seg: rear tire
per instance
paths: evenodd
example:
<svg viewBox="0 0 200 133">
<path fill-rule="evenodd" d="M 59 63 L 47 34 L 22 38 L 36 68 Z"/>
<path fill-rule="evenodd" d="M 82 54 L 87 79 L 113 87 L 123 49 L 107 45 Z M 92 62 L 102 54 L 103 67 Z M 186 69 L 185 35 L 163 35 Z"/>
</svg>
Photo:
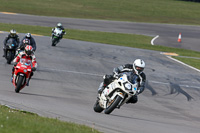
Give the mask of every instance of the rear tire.
<svg viewBox="0 0 200 133">
<path fill-rule="evenodd" d="M 19 93 L 20 90 L 23 82 L 24 77 L 19 75 L 16 88 L 15 91 L 17 93 Z"/>
<path fill-rule="evenodd" d="M 93 108 L 95 112 L 100 113 L 104 110 L 99 104 L 99 100 L 96 100 L 96 103 L 95 103 Z"/>
<path fill-rule="evenodd" d="M 104 112 L 105 114 L 109 114 L 117 107 L 119 103 L 122 99 L 120 96 L 117 96 L 114 100 L 109 107 L 106 108 Z"/>
</svg>

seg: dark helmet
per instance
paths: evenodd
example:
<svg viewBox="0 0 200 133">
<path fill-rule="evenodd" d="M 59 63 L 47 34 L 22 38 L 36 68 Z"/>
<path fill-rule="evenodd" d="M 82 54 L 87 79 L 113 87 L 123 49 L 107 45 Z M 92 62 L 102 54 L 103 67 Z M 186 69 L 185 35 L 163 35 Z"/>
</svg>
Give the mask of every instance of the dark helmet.
<svg viewBox="0 0 200 133">
<path fill-rule="evenodd" d="M 10 31 L 10 35 L 11 37 L 15 37 L 16 35 L 16 30 L 15 29 L 11 29 Z"/>
<path fill-rule="evenodd" d="M 25 53 L 30 56 L 33 52 L 33 49 L 31 45 L 27 45 L 25 48 Z"/>
<path fill-rule="evenodd" d="M 31 33 L 27 33 L 25 36 L 26 38 L 30 39 L 31 37 Z"/>
</svg>

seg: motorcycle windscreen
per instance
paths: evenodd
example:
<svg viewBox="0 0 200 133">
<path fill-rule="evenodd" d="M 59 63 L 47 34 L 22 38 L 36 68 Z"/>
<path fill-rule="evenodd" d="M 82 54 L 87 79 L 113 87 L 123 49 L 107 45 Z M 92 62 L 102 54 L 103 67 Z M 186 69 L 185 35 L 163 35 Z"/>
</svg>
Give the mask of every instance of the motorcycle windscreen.
<svg viewBox="0 0 200 133">
<path fill-rule="evenodd" d="M 27 66 L 31 66 L 32 63 L 31 60 L 22 58 L 20 59 L 20 63 Z"/>
<path fill-rule="evenodd" d="M 12 38 L 8 40 L 6 44 L 6 46 L 10 48 L 11 50 L 11 48 L 15 48 L 16 46 L 16 41 Z"/>
<path fill-rule="evenodd" d="M 138 83 L 139 80 L 139 76 L 137 75 L 132 72 L 124 72 L 121 74 L 126 74 L 128 78 L 128 81 L 133 84 Z"/>
</svg>

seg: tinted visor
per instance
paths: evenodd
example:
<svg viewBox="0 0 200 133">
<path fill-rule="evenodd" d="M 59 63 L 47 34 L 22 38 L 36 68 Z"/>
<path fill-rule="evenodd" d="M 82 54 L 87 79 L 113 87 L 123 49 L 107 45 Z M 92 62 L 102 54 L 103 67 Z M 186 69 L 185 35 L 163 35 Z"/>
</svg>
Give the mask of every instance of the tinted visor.
<svg viewBox="0 0 200 133">
<path fill-rule="evenodd" d="M 11 33 L 10 35 L 11 37 L 15 37 L 17 35 L 15 33 Z"/>
<path fill-rule="evenodd" d="M 144 69 L 144 68 L 136 66 L 135 69 L 136 67 L 136 69 L 139 73 L 143 71 Z"/>
<path fill-rule="evenodd" d="M 26 52 L 27 55 L 31 55 L 32 53 L 33 52 L 29 50 L 27 51 Z"/>
</svg>

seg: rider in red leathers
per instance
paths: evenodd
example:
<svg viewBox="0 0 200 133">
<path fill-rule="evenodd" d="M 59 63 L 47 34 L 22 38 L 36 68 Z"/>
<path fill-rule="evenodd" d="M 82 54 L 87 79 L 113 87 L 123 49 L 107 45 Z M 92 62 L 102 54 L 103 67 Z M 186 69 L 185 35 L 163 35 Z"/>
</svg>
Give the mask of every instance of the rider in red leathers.
<svg viewBox="0 0 200 133">
<path fill-rule="evenodd" d="M 17 57 L 13 60 L 14 64 L 14 66 L 12 70 L 12 75 L 11 82 L 13 77 L 13 76 L 15 68 L 15 67 L 22 57 L 23 58 L 33 61 L 32 62 L 32 71 L 27 83 L 27 86 L 29 86 L 29 82 L 31 78 L 33 75 L 33 71 L 35 71 L 37 67 L 36 57 L 35 56 L 33 51 L 33 47 L 31 45 L 27 45 L 25 48 L 25 50 L 19 53 Z"/>
</svg>

